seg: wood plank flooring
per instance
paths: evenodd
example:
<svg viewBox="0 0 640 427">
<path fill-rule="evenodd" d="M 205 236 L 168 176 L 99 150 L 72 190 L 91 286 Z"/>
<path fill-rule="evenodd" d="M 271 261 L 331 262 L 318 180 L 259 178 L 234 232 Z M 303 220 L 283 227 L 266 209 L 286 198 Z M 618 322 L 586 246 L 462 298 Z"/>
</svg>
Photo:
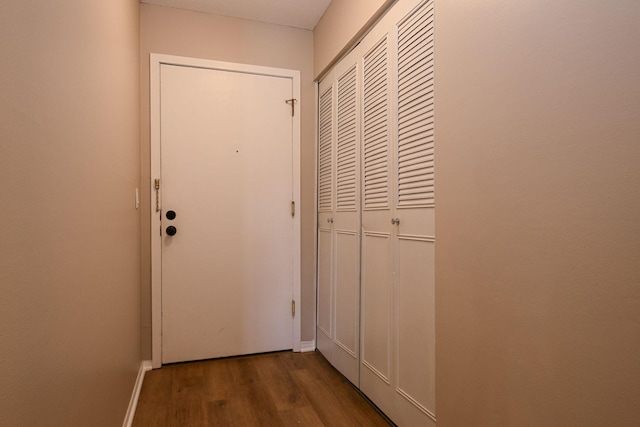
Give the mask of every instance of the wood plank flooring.
<svg viewBox="0 0 640 427">
<path fill-rule="evenodd" d="M 317 352 L 302 353 L 279 352 L 273 353 L 170 365 L 146 373 L 133 424 L 134 427 L 235 426 L 364 426 L 371 427 L 392 425 L 340 374 Z"/>
</svg>

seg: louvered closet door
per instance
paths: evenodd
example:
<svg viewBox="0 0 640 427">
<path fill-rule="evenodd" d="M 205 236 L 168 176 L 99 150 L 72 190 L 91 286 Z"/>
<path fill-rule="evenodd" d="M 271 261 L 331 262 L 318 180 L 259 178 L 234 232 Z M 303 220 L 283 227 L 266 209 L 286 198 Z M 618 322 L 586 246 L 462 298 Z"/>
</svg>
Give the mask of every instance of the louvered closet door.
<svg viewBox="0 0 640 427">
<path fill-rule="evenodd" d="M 434 39 L 434 1 L 426 1 L 421 3 L 398 22 L 394 30 L 397 34 L 397 95 L 397 143 L 395 160 L 396 186 L 395 202 L 397 223 L 395 227 L 395 296 L 397 337 L 396 342 L 396 405 L 398 423 L 402 425 L 424 425 L 435 424 L 435 217 L 434 190 L 434 59 L 433 55 Z"/>
<path fill-rule="evenodd" d="M 336 197 L 334 220 L 335 261 L 334 291 L 334 314 L 335 334 L 332 364 L 355 385 L 359 385 L 359 345 L 360 249 L 359 146 L 360 142 L 359 105 L 359 71 L 357 62 L 358 58 L 357 52 L 352 52 L 335 67 L 336 79 L 336 141 L 335 145 Z"/>
<path fill-rule="evenodd" d="M 435 327 L 434 238 L 433 41 L 433 1 L 400 0 L 360 44 L 363 54 L 363 166 L 362 320 L 361 389 L 399 426 L 435 426 Z"/>
<path fill-rule="evenodd" d="M 360 269 L 359 158 L 360 126 L 359 121 L 359 72 L 356 51 L 336 65 L 333 72 L 324 79 L 320 89 L 320 110 L 326 114 L 320 118 L 320 168 L 327 164 L 330 155 L 333 162 L 334 178 L 331 190 L 322 190 L 324 182 L 320 183 L 320 196 L 332 193 L 331 209 L 319 215 L 319 233 L 326 242 L 331 234 L 333 252 L 330 273 L 332 286 L 328 287 L 326 279 L 321 297 L 325 304 L 318 307 L 322 310 L 322 320 L 329 314 L 329 322 L 318 322 L 318 328 L 323 337 L 318 340 L 320 349 L 335 367 L 355 385 L 359 385 L 359 292 Z M 331 120 L 323 103 L 323 96 L 327 97 L 324 101 L 328 103 L 328 87 L 333 99 L 333 114 Z M 333 142 L 328 143 L 328 121 L 333 124 Z M 332 145 L 331 156 L 327 148 Z"/>
<path fill-rule="evenodd" d="M 399 426 L 435 426 L 435 305 L 434 260 L 435 248 L 433 52 L 434 1 L 399 0 L 353 51 L 326 76 L 319 86 L 319 166 L 318 349 L 355 384 L 359 382 L 361 390 Z"/>
<path fill-rule="evenodd" d="M 318 126 L 318 257 L 317 298 L 317 347 L 327 359 L 331 360 L 334 336 L 333 305 L 334 293 L 333 289 L 334 253 L 334 245 L 333 226 L 335 186 L 334 182 L 334 107 L 335 90 L 331 72 L 319 85 Z"/>
<path fill-rule="evenodd" d="M 362 204 L 361 331 L 361 367 L 360 371 L 361 389 L 380 409 L 393 419 L 394 408 L 392 382 L 394 378 L 393 349 L 394 332 L 393 323 L 393 227 L 390 220 L 393 216 L 393 157 L 391 89 L 393 85 L 393 74 L 390 61 L 392 46 L 388 25 L 377 25 L 361 43 L 363 79 L 362 89 L 362 147 L 361 156 Z"/>
</svg>

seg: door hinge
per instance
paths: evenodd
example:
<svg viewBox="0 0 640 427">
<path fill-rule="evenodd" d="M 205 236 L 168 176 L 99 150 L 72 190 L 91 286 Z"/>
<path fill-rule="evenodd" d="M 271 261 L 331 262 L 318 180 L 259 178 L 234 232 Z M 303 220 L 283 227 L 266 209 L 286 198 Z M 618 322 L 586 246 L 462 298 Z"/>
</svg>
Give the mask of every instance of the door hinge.
<svg viewBox="0 0 640 427">
<path fill-rule="evenodd" d="M 295 201 L 292 201 L 291 204 L 291 216 L 294 217 L 295 215 Z"/>
<path fill-rule="evenodd" d="M 292 317 L 295 317 L 295 300 L 292 300 L 291 305 L 292 313 Z"/>
</svg>

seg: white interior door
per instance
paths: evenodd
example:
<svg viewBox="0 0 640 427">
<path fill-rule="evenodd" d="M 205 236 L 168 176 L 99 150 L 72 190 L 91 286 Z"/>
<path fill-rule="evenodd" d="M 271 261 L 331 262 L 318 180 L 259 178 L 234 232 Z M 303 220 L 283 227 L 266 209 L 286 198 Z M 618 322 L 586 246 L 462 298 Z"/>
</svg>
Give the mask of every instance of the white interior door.
<svg viewBox="0 0 640 427">
<path fill-rule="evenodd" d="M 293 195 L 292 108 L 284 101 L 293 98 L 292 79 L 257 73 L 164 64 L 160 67 L 161 233 L 162 281 L 162 363 L 201 359 L 288 349 L 293 348 L 293 321 L 291 305 L 294 294 L 294 223 L 291 210 Z M 175 227 L 176 235 L 169 235 L 167 227 Z M 169 211 L 176 212 L 173 220 Z"/>
</svg>

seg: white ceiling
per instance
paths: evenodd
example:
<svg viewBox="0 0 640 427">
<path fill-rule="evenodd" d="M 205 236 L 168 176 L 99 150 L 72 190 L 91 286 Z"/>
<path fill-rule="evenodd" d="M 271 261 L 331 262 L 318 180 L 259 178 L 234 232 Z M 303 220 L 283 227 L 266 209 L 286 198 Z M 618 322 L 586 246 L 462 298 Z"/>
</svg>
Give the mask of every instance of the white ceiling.
<svg viewBox="0 0 640 427">
<path fill-rule="evenodd" d="M 143 3 L 146 3 L 191 10 L 212 13 L 220 15 L 247 19 L 283 25 L 311 30 L 313 29 L 331 2 L 331 0 L 139 0 Z"/>
</svg>

